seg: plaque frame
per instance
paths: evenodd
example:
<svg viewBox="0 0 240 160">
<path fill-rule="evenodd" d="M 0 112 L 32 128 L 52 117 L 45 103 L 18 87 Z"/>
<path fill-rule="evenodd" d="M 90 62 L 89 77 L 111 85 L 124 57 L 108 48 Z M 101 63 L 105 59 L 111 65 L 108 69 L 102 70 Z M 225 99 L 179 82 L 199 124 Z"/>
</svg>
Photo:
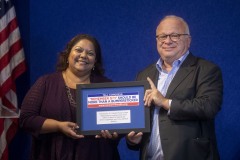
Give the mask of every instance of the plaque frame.
<svg viewBox="0 0 240 160">
<path fill-rule="evenodd" d="M 103 83 L 81 84 L 77 84 L 77 99 L 77 115 L 76 119 L 79 127 L 77 131 L 78 134 L 87 135 L 97 135 L 101 133 L 101 130 L 107 130 L 111 133 L 116 132 L 119 134 L 127 134 L 132 131 L 139 132 L 150 132 L 150 119 L 149 108 L 144 106 L 144 101 L 143 101 L 145 92 L 148 85 L 148 81 L 129 81 L 127 82 L 109 82 Z"/>
</svg>

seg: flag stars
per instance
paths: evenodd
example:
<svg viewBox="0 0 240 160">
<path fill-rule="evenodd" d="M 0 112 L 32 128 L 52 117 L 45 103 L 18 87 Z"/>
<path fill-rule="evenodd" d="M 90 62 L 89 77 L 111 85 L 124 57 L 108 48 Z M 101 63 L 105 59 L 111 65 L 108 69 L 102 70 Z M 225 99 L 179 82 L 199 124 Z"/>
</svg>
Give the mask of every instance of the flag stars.
<svg viewBox="0 0 240 160">
<path fill-rule="evenodd" d="M 7 3 L 10 1 L 8 0 L 3 0 Z M 3 1 L 1 0 L 0 0 L 1 3 Z"/>
<path fill-rule="evenodd" d="M 0 0 L 0 4 L 1 2 L 0 7 L 0 11 L 2 8 L 3 3 L 2 5 L 3 0 Z M 8 0 L 4 0 L 6 4 L 10 1 Z"/>
</svg>

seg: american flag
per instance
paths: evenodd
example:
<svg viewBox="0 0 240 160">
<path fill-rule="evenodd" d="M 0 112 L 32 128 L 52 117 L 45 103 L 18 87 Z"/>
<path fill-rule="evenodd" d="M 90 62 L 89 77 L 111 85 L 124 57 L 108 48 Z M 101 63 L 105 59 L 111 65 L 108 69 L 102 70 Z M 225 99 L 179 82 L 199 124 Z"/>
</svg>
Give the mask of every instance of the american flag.
<svg viewBox="0 0 240 160">
<path fill-rule="evenodd" d="M 0 108 L 8 110 L 11 109 L 16 109 L 18 108 L 15 82 L 16 78 L 22 74 L 26 69 L 24 54 L 23 48 L 21 42 L 19 30 L 16 17 L 15 9 L 13 5 L 10 0 L 0 0 L 0 104 Z M 0 160 L 8 160 L 8 145 L 16 133 L 18 126 L 18 118 L 0 118 Z"/>
</svg>

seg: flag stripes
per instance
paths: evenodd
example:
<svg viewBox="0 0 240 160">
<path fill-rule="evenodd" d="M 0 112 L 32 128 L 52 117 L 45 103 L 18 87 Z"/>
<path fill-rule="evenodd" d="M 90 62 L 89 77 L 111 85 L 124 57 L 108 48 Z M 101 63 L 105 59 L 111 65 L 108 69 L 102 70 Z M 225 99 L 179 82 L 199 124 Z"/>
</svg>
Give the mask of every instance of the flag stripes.
<svg viewBox="0 0 240 160">
<path fill-rule="evenodd" d="M 4 109 L 9 110 L 18 108 L 15 81 L 17 77 L 23 73 L 26 69 L 24 53 L 23 48 L 21 42 L 20 34 L 15 13 L 15 9 L 10 0 L 0 0 L 0 104 Z M 8 145 L 14 136 L 17 130 L 18 126 L 18 120 L 15 118 L 0 118 L 0 160 L 8 160 Z"/>
</svg>

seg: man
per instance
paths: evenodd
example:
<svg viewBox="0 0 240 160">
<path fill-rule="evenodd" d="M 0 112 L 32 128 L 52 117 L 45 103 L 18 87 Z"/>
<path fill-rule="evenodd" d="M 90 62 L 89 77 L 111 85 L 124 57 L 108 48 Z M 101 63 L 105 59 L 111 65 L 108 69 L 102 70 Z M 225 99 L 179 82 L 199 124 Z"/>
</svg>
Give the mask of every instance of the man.
<svg viewBox="0 0 240 160">
<path fill-rule="evenodd" d="M 146 160 L 146 159 L 155 160 L 215 160 L 219 159 L 214 126 L 214 119 L 221 107 L 223 90 L 223 85 L 221 71 L 217 65 L 203 59 L 196 57 L 189 52 L 191 38 L 188 25 L 182 18 L 175 16 L 167 16 L 160 21 L 156 31 L 157 48 L 160 58 L 156 63 L 151 65 L 137 75 L 137 80 L 148 80 L 151 88 L 146 90 L 144 98 L 145 106 L 150 107 L 151 113 L 151 133 L 147 134 L 131 132 L 126 136 L 129 148 L 135 148 L 140 147 L 140 158 Z"/>
</svg>

